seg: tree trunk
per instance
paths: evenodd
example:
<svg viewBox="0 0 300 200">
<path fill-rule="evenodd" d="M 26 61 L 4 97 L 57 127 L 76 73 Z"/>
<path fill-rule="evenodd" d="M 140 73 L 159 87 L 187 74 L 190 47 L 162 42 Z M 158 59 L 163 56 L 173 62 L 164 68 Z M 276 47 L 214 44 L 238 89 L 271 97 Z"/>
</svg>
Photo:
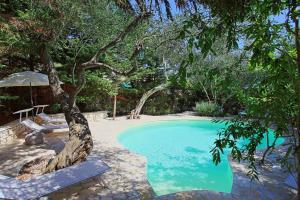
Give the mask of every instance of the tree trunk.
<svg viewBox="0 0 300 200">
<path fill-rule="evenodd" d="M 68 94 L 61 88 L 59 78 L 53 62 L 48 54 L 46 47 L 43 47 L 41 53 L 41 58 L 45 69 L 48 75 L 50 87 L 55 98 L 61 105 L 63 111 L 67 122 L 69 126 L 69 141 L 65 145 L 64 149 L 57 155 L 54 158 L 50 159 L 46 167 L 42 173 L 46 173 L 78 163 L 84 161 L 91 151 L 93 147 L 93 143 L 91 133 L 88 124 L 88 122 L 84 116 L 80 111 L 76 105 L 71 99 L 69 94 Z"/>
<path fill-rule="evenodd" d="M 139 115 L 146 101 L 150 96 L 159 91 L 163 90 L 169 86 L 171 84 L 167 83 L 163 83 L 165 84 L 162 84 L 153 88 L 145 93 L 144 94 L 137 105 L 135 109 L 131 111 L 130 115 L 130 119 L 135 119 L 139 118 Z"/>
<path fill-rule="evenodd" d="M 210 104 L 211 100 L 206 89 L 203 84 L 202 81 L 199 81 L 202 87 L 209 102 Z"/>
<path fill-rule="evenodd" d="M 113 112 L 113 120 L 115 120 L 116 116 L 116 111 L 117 99 L 116 95 L 114 95 L 114 99 Z"/>
<path fill-rule="evenodd" d="M 298 142 L 297 146 L 300 144 L 299 137 L 300 139 L 300 50 L 299 31 L 299 21 L 297 17 L 296 17 L 293 19 L 295 24 L 295 41 L 297 56 L 296 61 L 297 65 L 298 79 L 297 91 L 298 109 L 297 126 Z M 298 191 L 298 199 L 300 199 L 300 193 L 299 195 L 300 187 L 300 169 L 299 165 L 300 161 L 300 153 L 299 146 L 298 146 L 297 149 L 297 167 L 298 175 L 297 173 Z"/>
<path fill-rule="evenodd" d="M 109 42 L 98 50 L 94 56 L 87 62 L 80 64 L 77 69 L 77 74 L 78 78 L 75 90 L 69 94 L 64 91 L 61 87 L 57 71 L 55 69 L 54 64 L 47 50 L 45 42 L 41 43 L 40 50 L 40 57 L 48 76 L 51 89 L 55 99 L 60 103 L 69 127 L 69 140 L 61 152 L 49 161 L 42 173 L 46 173 L 78 163 L 85 160 L 92 150 L 93 144 L 91 133 L 88 124 L 88 122 L 76 105 L 76 97 L 81 90 L 85 83 L 84 71 L 87 69 L 104 67 L 116 73 L 126 75 L 132 73 L 136 70 L 136 66 L 132 67 L 132 69 L 128 71 L 120 71 L 108 64 L 101 62 L 97 62 L 99 56 L 104 53 L 109 49 L 115 46 L 124 40 L 124 38 L 144 20 L 150 17 L 150 12 L 143 12 L 137 16 L 118 34 Z M 141 49 L 135 48 L 135 53 Z"/>
</svg>

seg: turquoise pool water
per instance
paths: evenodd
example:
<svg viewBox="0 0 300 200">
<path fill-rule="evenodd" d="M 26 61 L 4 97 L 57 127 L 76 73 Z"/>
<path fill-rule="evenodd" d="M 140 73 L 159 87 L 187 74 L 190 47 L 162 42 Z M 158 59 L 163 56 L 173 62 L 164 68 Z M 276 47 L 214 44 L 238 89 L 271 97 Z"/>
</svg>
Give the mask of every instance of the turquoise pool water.
<svg viewBox="0 0 300 200">
<path fill-rule="evenodd" d="M 222 123 L 214 123 L 208 120 L 186 120 L 184 121 L 171 121 L 151 123 L 136 127 L 130 128 L 121 133 L 118 137 L 119 142 L 131 151 L 144 155 L 147 159 L 147 177 L 154 190 L 157 195 L 162 195 L 181 191 L 192 190 L 212 190 L 222 192 L 231 192 L 233 175 L 232 171 L 227 159 L 227 155 L 222 155 L 222 161 L 217 167 L 213 163 L 210 151 L 217 136 L 218 131 L 226 126 Z M 274 141 L 274 135 L 269 133 L 269 138 L 270 142 Z M 266 147 L 266 140 L 258 147 L 261 148 Z M 283 138 L 277 139 L 277 144 L 283 143 Z"/>
</svg>

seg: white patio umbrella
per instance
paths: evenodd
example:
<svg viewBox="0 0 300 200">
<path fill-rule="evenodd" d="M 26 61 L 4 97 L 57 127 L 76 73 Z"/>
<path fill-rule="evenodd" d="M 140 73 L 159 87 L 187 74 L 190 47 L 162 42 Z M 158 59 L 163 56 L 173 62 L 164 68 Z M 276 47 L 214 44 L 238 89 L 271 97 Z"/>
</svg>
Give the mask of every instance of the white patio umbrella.
<svg viewBox="0 0 300 200">
<path fill-rule="evenodd" d="M 48 86 L 49 84 L 48 76 L 44 74 L 36 72 L 30 71 L 23 71 L 25 72 L 21 72 L 12 74 L 5 78 L 1 80 L 0 81 L 0 88 L 3 87 L 9 87 L 26 86 L 30 87 L 30 90 L 31 104 L 33 108 L 32 88 L 32 86 Z"/>
<path fill-rule="evenodd" d="M 0 81 L 0 87 L 6 87 L 25 86 L 45 86 L 49 85 L 49 83 L 48 76 L 44 74 L 36 72 L 30 71 L 23 71 L 25 72 L 21 72 L 12 74 L 5 78 L 1 80 Z"/>
</svg>

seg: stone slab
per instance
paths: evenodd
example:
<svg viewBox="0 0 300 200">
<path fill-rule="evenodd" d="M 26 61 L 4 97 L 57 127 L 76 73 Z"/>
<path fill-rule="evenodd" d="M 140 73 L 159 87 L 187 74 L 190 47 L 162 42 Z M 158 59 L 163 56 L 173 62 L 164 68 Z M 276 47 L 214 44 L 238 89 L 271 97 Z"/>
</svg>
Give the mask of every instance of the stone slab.
<svg viewBox="0 0 300 200">
<path fill-rule="evenodd" d="M 41 197 L 50 193 L 69 186 L 82 181 L 93 177 L 106 172 L 109 168 L 101 159 L 100 157 L 90 157 L 87 161 L 50 173 L 33 178 L 28 181 L 21 181 L 14 178 L 7 179 L 4 181 L 0 181 L 0 198 L 9 199 L 21 199 L 19 200 L 35 199 Z"/>
</svg>

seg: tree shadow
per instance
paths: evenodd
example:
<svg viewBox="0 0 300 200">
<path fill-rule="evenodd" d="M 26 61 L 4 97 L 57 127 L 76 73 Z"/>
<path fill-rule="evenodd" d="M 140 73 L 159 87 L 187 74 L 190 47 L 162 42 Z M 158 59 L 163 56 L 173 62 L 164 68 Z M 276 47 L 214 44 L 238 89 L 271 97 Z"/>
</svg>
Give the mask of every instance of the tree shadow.
<svg viewBox="0 0 300 200">
<path fill-rule="evenodd" d="M 244 194 L 247 199 L 274 199 L 279 200 L 292 199 L 296 199 L 297 191 L 285 185 L 285 180 L 288 176 L 291 173 L 283 167 L 280 166 L 276 161 L 279 157 L 284 155 L 287 147 L 281 145 L 272 152 L 266 159 L 264 165 L 260 165 L 257 163 L 258 180 L 252 180 L 246 175 L 249 170 L 247 167 L 249 163 L 243 162 L 239 163 L 231 159 L 230 160 L 231 166 L 234 173 L 233 180 L 233 184 L 232 193 L 237 194 Z M 262 156 L 264 150 L 258 150 L 256 155 L 258 161 Z"/>
<path fill-rule="evenodd" d="M 53 193 L 48 197 L 51 199 L 67 199 L 71 198 L 82 199 L 148 199 L 154 199 L 154 193 L 152 188 L 148 182 L 146 174 L 146 159 L 123 148 L 121 148 L 95 141 L 94 144 L 94 150 L 92 151 L 92 155 L 100 156 L 102 161 L 109 166 L 110 170 L 103 174 L 81 183 L 61 190 Z"/>
<path fill-rule="evenodd" d="M 75 184 L 75 185 L 83 181 L 104 173 L 109 169 L 107 165 L 101 161 L 100 157 L 88 157 L 87 161 L 59 170 L 46 174 L 40 176 L 34 177 L 27 181 L 21 181 L 14 178 L 6 179 L 0 182 L 0 190 L 3 197 L 10 199 L 35 199 L 44 195 Z"/>
<path fill-rule="evenodd" d="M 45 140 L 44 144 L 36 145 L 29 146 L 24 144 L 24 136 L 20 136 L 16 139 L 6 144 L 2 144 L 0 147 L 0 162 L 1 174 L 11 176 L 17 176 L 19 171 L 23 165 L 29 162 L 41 157 L 51 157 L 60 152 L 63 148 L 68 136 L 67 133 L 51 133 L 43 135 Z"/>
</svg>

